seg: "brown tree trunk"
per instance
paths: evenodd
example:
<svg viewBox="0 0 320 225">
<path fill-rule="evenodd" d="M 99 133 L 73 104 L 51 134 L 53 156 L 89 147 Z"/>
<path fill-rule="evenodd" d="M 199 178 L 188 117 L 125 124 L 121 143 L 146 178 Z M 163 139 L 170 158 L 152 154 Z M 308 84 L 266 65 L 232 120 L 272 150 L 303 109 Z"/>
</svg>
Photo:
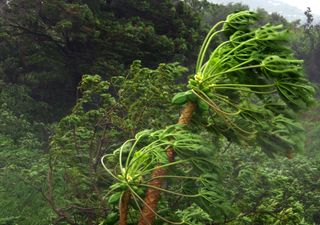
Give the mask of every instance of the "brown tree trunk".
<svg viewBox="0 0 320 225">
<path fill-rule="evenodd" d="M 161 191 L 156 189 L 150 188 L 149 188 L 146 193 L 145 200 L 144 198 L 145 203 L 142 210 L 140 218 L 139 225 L 150 225 L 153 223 L 155 216 L 154 212 L 157 210 L 157 206 L 159 199 Z M 187 124 L 190 122 L 193 113 L 196 108 L 196 104 L 191 102 L 188 102 L 185 106 L 183 110 L 179 119 L 178 124 Z M 157 177 L 164 176 L 167 174 L 167 170 L 164 168 L 155 168 L 155 169 L 150 177 L 155 178 L 151 180 L 148 185 L 160 188 L 163 184 L 165 179 L 161 178 L 156 178 Z M 171 147 L 169 147 L 166 152 L 168 159 L 169 163 L 174 161 L 174 149 Z"/>
<path fill-rule="evenodd" d="M 127 217 L 129 204 L 130 198 L 130 193 L 127 189 L 127 191 L 125 191 L 121 198 L 120 203 L 120 212 L 119 225 L 126 225 L 127 223 Z"/>
</svg>

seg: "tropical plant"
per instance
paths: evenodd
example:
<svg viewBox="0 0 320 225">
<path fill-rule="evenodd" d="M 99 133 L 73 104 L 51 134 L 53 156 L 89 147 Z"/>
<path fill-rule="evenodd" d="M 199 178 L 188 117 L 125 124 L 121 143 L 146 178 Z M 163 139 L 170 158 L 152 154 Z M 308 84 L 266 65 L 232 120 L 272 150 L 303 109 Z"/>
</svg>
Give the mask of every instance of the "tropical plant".
<svg viewBox="0 0 320 225">
<path fill-rule="evenodd" d="M 157 210 L 161 192 L 184 197 L 196 197 L 195 203 L 206 211 L 211 218 L 217 219 L 217 208 L 223 204 L 221 198 L 223 192 L 219 188 L 218 169 L 213 172 L 214 156 L 214 145 L 202 140 L 204 130 L 225 136 L 230 141 L 245 144 L 258 143 L 264 152 L 272 156 L 276 153 L 292 157 L 292 151 L 303 149 L 303 130 L 299 123 L 295 121 L 296 111 L 308 107 L 313 101 L 314 89 L 304 77 L 302 66 L 303 61 L 296 59 L 290 49 L 288 40 L 289 34 L 281 25 L 275 26 L 268 24 L 261 27 L 254 27 L 257 17 L 256 12 L 242 11 L 228 16 L 226 20 L 218 23 L 210 30 L 201 48 L 196 66 L 195 76 L 189 80 L 189 91 L 177 94 L 173 99 L 173 103 L 180 104 L 185 104 L 177 126 L 170 126 L 166 129 L 152 132 L 146 131 L 137 134 L 134 140 L 129 140 L 111 155 L 101 158 L 105 168 L 117 182 L 110 187 L 111 201 L 119 201 L 120 219 L 119 225 L 126 224 L 128 211 L 131 197 L 133 199 L 137 210 L 141 211 L 139 225 L 152 224 L 156 215 L 161 219 L 169 223 L 176 224 L 188 223 L 185 221 L 169 220 L 161 215 L 161 209 Z M 227 40 L 221 44 L 206 58 L 208 48 L 213 38 L 223 33 Z M 117 169 L 113 171 L 106 165 L 104 160 L 112 156 L 118 158 Z M 195 126 L 205 128 L 194 131 L 187 126 L 192 119 Z M 167 180 L 172 176 L 176 178 L 170 185 L 166 184 Z M 168 206 L 170 201 L 165 199 L 159 202 Z M 223 215 L 228 207 L 224 206 L 219 215 Z M 192 187 L 187 184 L 193 181 L 199 181 Z M 173 191 L 171 187 L 177 188 L 181 192 Z M 186 184 L 178 180 L 186 179 Z M 178 170 L 181 174 L 174 174 Z M 197 161 L 199 156 L 201 163 Z"/>
<path fill-rule="evenodd" d="M 180 85 L 173 85 L 187 69 L 175 63 L 169 64 L 161 64 L 155 69 L 143 68 L 140 61 L 134 61 L 128 72 L 122 76 L 115 77 L 109 82 L 103 80 L 99 75 L 84 75 L 78 89 L 79 98 L 71 113 L 63 118 L 55 127 L 55 133 L 51 138 L 48 171 L 46 177 L 41 177 L 45 187 L 44 196 L 52 209 L 56 223 L 83 224 L 99 224 L 108 221 L 113 221 L 115 215 L 114 206 L 108 204 L 106 192 L 112 181 L 112 177 L 106 173 L 100 163 L 101 157 L 105 154 L 111 153 L 125 140 L 133 137 L 137 130 L 141 130 L 148 125 L 151 128 L 158 129 L 165 121 L 173 121 L 178 113 L 179 106 L 171 104 L 171 96 L 178 91 L 182 90 Z"/>
<path fill-rule="evenodd" d="M 240 4 L 219 5 L 203 0 L 165 1 L 133 0 L 75 0 L 71 1 L 53 0 L 12 0 L 0 2 L 0 224 L 7 225 L 11 224 L 40 225 L 44 224 L 113 225 L 119 221 L 119 209 L 123 210 L 120 222 L 135 225 L 141 218 L 140 209 L 154 217 L 153 224 L 166 225 L 175 222 L 195 225 L 212 224 L 253 225 L 268 224 L 320 224 L 319 133 L 319 104 L 301 117 L 307 138 L 303 140 L 303 130 L 296 120 L 296 107 L 289 108 L 278 94 L 277 85 L 268 88 L 275 93 L 257 93 L 270 91 L 261 87 L 233 86 L 237 83 L 255 85 L 264 81 L 273 83 L 274 77 L 256 80 L 263 72 L 258 68 L 229 72 L 223 76 L 218 75 L 245 59 L 244 48 L 251 45 L 253 51 L 269 55 L 264 48 L 269 44 L 261 44 L 252 40 L 237 48 L 237 36 L 223 26 L 223 21 L 212 34 L 217 33 L 203 47 L 203 62 L 194 73 L 196 56 L 202 40 L 213 24 L 225 18 L 229 13 L 250 8 Z M 319 28 L 310 18 L 304 26 L 297 21 L 290 23 L 280 16 L 260 9 L 253 16 L 259 19 L 242 32 L 249 35 L 239 39 L 248 41 L 251 32 L 270 21 L 274 24 L 281 24 L 292 31 L 291 45 L 297 57 L 305 60 L 304 66 L 311 81 L 318 82 Z M 213 76 L 220 76 L 201 83 L 205 64 L 215 65 Z M 291 154 L 291 148 L 302 149 L 304 141 L 306 145 L 304 152 L 290 161 L 275 154 Z M 180 122 L 189 124 L 173 125 L 179 116 L 179 111 L 188 100 L 193 110 L 183 110 Z M 197 78 L 191 76 L 189 88 L 183 84 L 187 69 L 178 63 L 188 67 Z M 111 174 L 107 173 L 100 161 L 105 154 L 104 163 Z M 215 59 L 206 64 L 216 47 Z M 258 61 L 238 66 L 254 66 Z M 264 96 L 270 98 L 263 109 Z M 84 75 L 77 90 L 82 74 L 88 73 L 101 75 Z M 280 46 L 288 45 L 286 36 L 283 44 L 278 42 Z M 307 10 L 306 16 L 312 18 L 311 11 Z M 121 171 L 119 161 L 120 151 L 122 160 Z M 151 203 L 144 203 L 145 199 L 152 199 Z M 290 50 L 283 58 L 290 57 Z M 209 87 L 212 80 L 216 87 Z M 172 160 L 168 161 L 167 149 Z M 233 54 L 235 60 L 228 62 Z M 227 96 L 227 100 L 223 102 L 222 96 Z M 168 64 L 159 62 L 179 62 Z M 266 113 L 265 108 L 273 112 Z M 205 93 L 210 99 L 204 98 Z"/>
</svg>

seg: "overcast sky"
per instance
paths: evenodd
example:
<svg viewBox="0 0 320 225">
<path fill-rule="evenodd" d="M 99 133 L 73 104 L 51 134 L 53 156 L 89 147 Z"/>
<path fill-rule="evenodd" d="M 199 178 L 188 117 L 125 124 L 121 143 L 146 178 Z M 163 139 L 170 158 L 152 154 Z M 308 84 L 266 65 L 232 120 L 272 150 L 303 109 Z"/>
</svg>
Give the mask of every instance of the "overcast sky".
<svg viewBox="0 0 320 225">
<path fill-rule="evenodd" d="M 245 5 L 249 5 L 250 9 L 254 10 L 258 8 L 264 8 L 268 13 L 276 12 L 285 17 L 289 21 L 300 20 L 302 24 L 306 22 L 306 17 L 303 13 L 307 10 L 307 6 L 311 8 L 311 12 L 314 17 L 314 23 L 319 25 L 320 21 L 320 0 L 208 0 L 211 2 L 220 4 L 239 3 Z"/>
<path fill-rule="evenodd" d="M 278 0 L 294 6 L 300 9 L 305 11 L 307 7 L 310 7 L 313 13 L 320 15 L 320 0 Z"/>
</svg>

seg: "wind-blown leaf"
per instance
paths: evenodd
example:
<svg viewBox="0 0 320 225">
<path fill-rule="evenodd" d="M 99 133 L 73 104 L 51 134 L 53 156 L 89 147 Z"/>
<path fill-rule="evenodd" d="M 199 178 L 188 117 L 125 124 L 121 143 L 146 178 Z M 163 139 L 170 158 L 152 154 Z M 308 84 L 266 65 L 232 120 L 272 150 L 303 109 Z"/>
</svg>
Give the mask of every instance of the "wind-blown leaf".
<svg viewBox="0 0 320 225">
<path fill-rule="evenodd" d="M 248 142 L 255 138 L 263 145 L 264 149 L 272 147 L 272 151 L 282 153 L 291 149 L 301 150 L 301 146 L 293 142 L 302 139 L 299 132 L 290 137 L 290 132 L 297 132 L 292 127 L 291 119 L 295 118 L 294 112 L 308 107 L 313 103 L 315 91 L 310 82 L 306 80 L 303 70 L 303 61 L 295 58 L 289 43 L 290 33 L 280 25 L 267 24 L 260 27 L 254 27 L 257 17 L 254 12 L 244 11 L 229 15 L 226 21 L 220 22 L 224 25 L 218 30 L 214 25 L 215 32 L 209 32 L 198 59 L 195 76 L 189 80 L 189 86 L 200 99 L 209 106 L 211 114 L 207 128 L 215 127 L 214 129 L 228 138 L 239 142 L 244 141 Z M 209 42 L 217 35 L 226 32 L 228 40 L 220 44 L 210 55 L 208 59 L 204 61 Z M 279 104 L 286 108 L 292 108 L 289 114 L 287 110 L 279 110 Z M 279 130 L 280 116 L 285 117 L 281 123 L 283 127 Z M 294 135 L 298 137 L 292 139 Z"/>
</svg>

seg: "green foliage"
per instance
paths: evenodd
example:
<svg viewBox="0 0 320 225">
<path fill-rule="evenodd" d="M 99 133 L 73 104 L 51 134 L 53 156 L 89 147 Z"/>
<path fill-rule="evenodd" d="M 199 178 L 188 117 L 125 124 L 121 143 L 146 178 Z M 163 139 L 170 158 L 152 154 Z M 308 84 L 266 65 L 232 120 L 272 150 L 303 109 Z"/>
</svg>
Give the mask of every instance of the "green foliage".
<svg viewBox="0 0 320 225">
<path fill-rule="evenodd" d="M 60 207 L 61 213 L 56 213 L 58 218 L 64 220 L 81 220 L 83 224 L 92 221 L 90 216 L 93 212 L 96 215 L 93 221 L 97 221 L 101 217 L 105 216 L 103 209 L 104 205 L 101 190 L 104 186 L 99 179 L 105 179 L 100 175 L 99 159 L 106 149 L 108 143 L 112 140 L 117 132 L 112 130 L 107 133 L 107 129 L 110 128 L 110 119 L 108 115 L 113 112 L 112 109 L 115 105 L 115 99 L 108 93 L 109 87 L 109 83 L 101 80 L 101 77 L 97 75 L 94 76 L 84 75 L 79 87 L 82 95 L 73 109 L 71 114 L 62 119 L 56 128 L 55 133 L 51 140 L 50 147 L 50 161 L 48 184 L 47 199 L 51 206 L 56 212 Z M 63 218 L 63 214 L 72 215 L 72 217 Z M 105 141 L 106 138 L 110 138 L 110 140 Z"/>
<path fill-rule="evenodd" d="M 303 76 L 301 61 L 295 59 L 287 43 L 289 33 L 280 26 L 268 25 L 258 28 L 265 23 L 281 24 L 296 33 L 290 41 L 297 55 L 305 59 L 307 71 L 316 82 L 319 27 L 310 22 L 302 27 L 297 23 L 289 23 L 277 14 L 269 15 L 263 10 L 232 15 L 209 34 L 226 34 L 209 37 L 200 54 L 203 62 L 209 59 L 207 64 L 198 63 L 196 77 L 189 84 L 195 91 L 187 90 L 180 84 L 187 70 L 177 63 L 167 64 L 162 62 L 178 61 L 192 70 L 201 39 L 211 25 L 222 20 L 231 12 L 249 9 L 241 4 L 219 5 L 197 0 L 177 1 L 102 1 L 96 0 L 70 1 L 54 0 L 45 1 L 13 0 L 7 5 L 1 5 L 0 36 L 0 120 L 0 224 L 115 224 L 119 218 L 118 203 L 123 191 L 130 189 L 134 197 L 130 200 L 129 224 L 136 224 L 152 168 L 160 163 L 169 170 L 158 207 L 156 224 L 169 224 L 163 220 L 178 221 L 185 224 L 231 224 L 235 225 L 254 224 L 319 224 L 319 161 L 318 144 L 319 130 L 318 107 L 305 115 L 303 126 L 307 130 L 306 152 L 301 151 L 304 141 L 304 131 L 296 120 L 295 110 L 309 104 L 313 90 Z M 166 126 L 177 121 L 180 105 L 187 101 L 195 102 L 197 106 L 192 125 L 187 127 Z M 284 154 L 291 149 L 299 150 L 307 156 L 299 156 L 291 161 L 279 158 L 274 153 Z M 164 151 L 167 145 L 174 145 L 177 162 L 171 165 L 167 160 Z M 52 131 L 52 125 L 43 124 L 59 119 L 69 111 L 71 112 L 56 124 L 49 149 L 48 137 Z M 241 145 L 231 144 L 220 137 L 222 133 L 229 141 L 243 143 L 243 137 L 254 138 Z M 248 144 L 261 146 L 267 154 L 275 156 L 273 161 L 260 152 L 260 147 L 249 148 Z M 104 154 L 110 154 L 104 159 L 105 165 L 115 177 L 105 171 L 99 161 Z M 205 76 L 209 77 L 207 81 L 199 82 Z M 119 163 L 121 145 L 122 159 Z M 123 145 L 126 139 L 133 139 Z M 307 16 L 312 17 L 310 9 Z M 83 74 L 101 74 L 92 76 Z M 76 105 L 70 110 L 76 100 Z"/>
<path fill-rule="evenodd" d="M 183 210 L 179 211 L 177 211 L 177 215 L 185 224 L 200 225 L 202 225 L 204 221 L 205 222 L 207 223 L 212 222 L 212 220 L 208 214 L 203 211 L 200 207 L 195 204 L 192 204 L 191 206 Z"/>
<path fill-rule="evenodd" d="M 0 48 L 1 52 L 0 61 L 0 78 L 8 83 L 23 84 L 29 87 L 33 97 L 50 104 L 51 121 L 58 120 L 71 108 L 75 101 L 75 90 L 81 79 L 82 74 L 99 74 L 105 79 L 109 79 L 113 76 L 123 74 L 131 63 L 135 60 L 142 60 L 144 65 L 155 68 L 159 63 L 178 61 L 186 65 L 191 65 L 196 56 L 196 52 L 201 40 L 201 28 L 199 15 L 182 1 L 175 3 L 170 0 L 160 2 L 154 1 L 143 1 L 139 3 L 135 1 L 112 1 L 112 5 L 105 1 L 76 1 L 68 2 L 60 0 L 39 1 L 21 0 L 14 0 L 2 7 L 0 26 Z"/>
<path fill-rule="evenodd" d="M 108 193 L 112 194 L 109 198 L 109 203 L 117 204 L 120 199 L 121 194 L 126 191 L 130 191 L 137 209 L 141 209 L 142 207 L 144 192 L 146 188 L 156 188 L 171 196 L 169 197 L 168 202 L 177 201 L 183 206 L 191 200 L 195 201 L 205 209 L 215 214 L 215 218 L 221 217 L 227 209 L 223 196 L 222 187 L 219 187 L 217 162 L 214 160 L 216 152 L 216 148 L 201 136 L 191 133 L 180 126 L 170 126 L 165 129 L 154 131 L 147 130 L 137 133 L 134 139 L 130 139 L 123 144 L 119 149 L 102 157 L 102 162 L 105 169 L 116 181 L 110 188 Z M 167 178 L 171 184 L 165 188 L 161 188 L 150 186 L 149 182 L 153 179 Z M 151 174 L 155 167 L 168 169 L 170 174 L 159 177 L 151 177 Z M 166 149 L 171 145 L 176 155 L 176 160 L 169 163 L 166 155 Z M 157 213 L 160 219 L 168 222 L 168 218 L 164 217 Z M 118 162 L 116 165 L 109 162 Z M 194 187 L 194 183 L 199 184 Z M 225 204 L 223 207 L 219 204 Z M 176 201 L 173 196 L 177 197 Z M 109 166 L 105 166 L 108 162 Z M 167 201 L 163 198 L 162 201 Z"/>
<path fill-rule="evenodd" d="M 220 156 L 227 161 L 232 170 L 227 175 L 225 183 L 234 205 L 238 208 L 239 212 L 238 216 L 227 219 L 232 225 L 253 224 L 312 224 L 318 220 L 317 208 L 319 207 L 319 180 L 317 176 L 319 170 L 318 161 L 302 156 L 297 157 L 291 160 L 280 158 L 271 160 L 261 153 L 259 149 L 253 149 L 243 150 L 238 147 L 240 146 L 232 145 L 229 150 Z"/>
<path fill-rule="evenodd" d="M 244 140 L 257 139 L 265 151 L 271 155 L 275 152 L 284 153 L 291 149 L 302 149 L 296 145 L 296 141 L 303 142 L 302 127 L 293 121 L 293 117 L 284 112 L 279 112 L 278 107 L 267 107 L 271 105 L 285 105 L 295 110 L 304 109 L 313 102 L 314 89 L 304 76 L 301 60 L 297 60 L 290 49 L 288 39 L 288 33 L 281 25 L 275 26 L 269 24 L 256 28 L 249 28 L 257 19 L 255 12 L 243 11 L 228 16 L 225 20 L 214 26 L 208 34 L 199 53 L 194 79 L 190 79 L 189 84 L 190 89 L 209 106 L 212 111 L 209 124 L 219 124 L 219 131 L 231 140 L 239 139 Z M 227 34 L 228 40 L 219 45 L 210 55 L 206 63 L 204 61 L 207 50 L 212 39 L 218 34 L 223 32 Z M 290 134 L 293 130 L 297 134 L 293 138 Z M 217 120 L 223 120 L 222 124 Z M 218 30 L 219 25 L 223 27 Z"/>
<path fill-rule="evenodd" d="M 111 81 L 111 85 L 117 92 L 116 98 L 119 103 L 118 107 L 119 114 L 127 111 L 127 115 L 123 115 L 119 120 L 122 120 L 126 127 L 122 127 L 133 135 L 140 130 L 147 128 L 162 128 L 164 123 L 172 123 L 177 119 L 178 107 L 171 104 L 171 99 L 174 94 L 182 89 L 182 86 L 178 84 L 173 86 L 173 84 L 178 82 L 187 69 L 175 63 L 171 64 L 160 64 L 157 69 L 153 69 L 143 68 L 140 61 L 134 61 L 129 70 L 126 76 L 121 76 L 113 77 Z"/>
<path fill-rule="evenodd" d="M 285 154 L 295 149 L 301 150 L 303 146 L 303 129 L 301 125 L 293 120 L 293 111 L 279 111 L 283 105 L 296 109 L 304 109 L 313 102 L 314 89 L 304 77 L 302 66 L 302 62 L 294 57 L 289 47 L 288 34 L 281 26 L 273 26 L 269 24 L 256 28 L 249 28 L 257 19 L 255 12 L 243 11 L 228 16 L 225 21 L 218 23 L 210 31 L 201 48 L 196 67 L 196 75 L 189 82 L 190 91 L 179 93 L 171 101 L 176 104 L 183 104 L 188 101 L 199 102 L 200 98 L 212 110 L 214 115 L 223 120 L 221 126 L 225 131 L 232 130 L 241 140 L 248 140 L 256 138 L 262 149 L 272 156 L 275 152 Z M 208 145 L 205 141 L 200 139 L 188 132 L 179 134 L 171 127 L 155 132 L 145 131 L 138 133 L 133 140 L 129 140 L 111 154 L 106 155 L 101 159 L 105 169 L 117 182 L 110 189 L 112 203 L 121 201 L 123 194 L 130 192 L 137 208 L 140 212 L 142 207 L 139 202 L 146 204 L 143 200 L 144 187 L 158 189 L 165 193 L 186 197 L 201 197 L 194 201 L 213 218 L 217 220 L 224 220 L 221 216 L 226 214 L 228 207 L 220 197 L 219 186 L 213 177 L 214 171 L 209 170 L 215 167 L 209 164 L 214 162 L 209 149 L 205 149 L 207 156 L 201 156 L 201 148 Z M 195 179 L 197 183 L 195 195 L 188 183 L 182 186 L 192 195 L 180 193 L 163 188 L 149 185 L 150 180 L 145 181 L 145 175 L 149 175 L 155 169 L 164 168 L 182 163 L 186 160 L 195 160 L 195 155 L 200 156 L 204 161 L 195 163 L 190 166 L 183 165 L 181 172 L 186 180 Z M 294 212 L 292 208 L 280 209 L 279 214 L 284 218 L 273 222 L 278 224 L 293 223 L 300 223 L 305 220 L 299 217 L 301 211 L 298 203 L 298 212 Z M 213 37 L 223 31 L 229 39 L 218 46 L 211 54 L 208 61 L 204 64 L 204 58 L 209 45 Z M 272 214 L 278 205 L 276 197 L 270 202 L 266 203 L 267 210 L 261 204 L 261 209 Z M 171 145 L 178 159 L 174 162 L 168 162 L 166 158 L 166 150 Z M 113 156 L 115 161 L 119 161 L 118 165 L 112 165 L 112 167 L 119 167 L 119 172 L 112 172 L 110 167 L 105 166 L 104 159 L 109 160 Z M 170 213 L 167 218 L 159 214 L 161 207 L 157 212 L 153 211 L 160 219 L 170 223 Z M 220 131 L 232 141 L 239 141 L 227 133 Z M 188 173 L 197 168 L 200 173 L 192 176 Z M 187 154 L 191 149 L 198 149 L 197 153 Z M 175 190 L 184 190 L 173 185 Z M 184 147 L 181 151 L 177 142 Z M 261 219 L 261 223 L 271 221 Z M 222 210 L 216 209 L 219 203 Z M 175 172 L 175 179 L 180 178 Z M 126 158 L 122 155 L 128 151 Z M 222 25 L 221 31 L 216 29 Z M 163 197 L 161 201 L 167 202 Z M 216 123 L 210 125 L 216 127 Z M 201 107 L 202 111 L 207 108 Z M 182 152 L 185 158 L 181 157 Z M 143 147 L 139 147 L 143 143 Z"/>
<path fill-rule="evenodd" d="M 36 122 L 32 123 L 27 119 L 32 117 L 32 107 L 36 108 L 37 106 L 31 104 L 35 102 L 27 95 L 24 88 L 16 86 L 1 87 L 0 110 L 0 200 L 0 224 L 45 224 L 49 222 L 52 217 L 51 211 L 42 197 L 42 187 L 39 181 L 45 167 L 45 156 L 43 150 L 46 147 L 45 142 L 49 128 L 42 123 Z M 36 215 L 33 210 L 37 210 Z"/>
<path fill-rule="evenodd" d="M 305 154 L 311 158 L 314 158 L 318 156 L 319 146 L 320 146 L 319 139 L 320 132 L 319 115 L 320 106 L 318 102 L 312 109 L 302 115 L 303 123 L 307 136 L 305 144 L 306 145 Z"/>
<path fill-rule="evenodd" d="M 49 199 L 54 209 L 60 208 L 61 212 L 71 216 L 64 218 L 61 213 L 56 216 L 62 220 L 81 221 L 81 225 L 90 222 L 102 222 L 114 208 L 113 203 L 119 199 L 119 192 L 108 199 L 106 198 L 111 182 L 112 176 L 106 174 L 100 164 L 100 159 L 104 154 L 112 152 L 125 139 L 132 137 L 133 132 L 144 127 L 156 128 L 175 117 L 177 112 L 177 107 L 170 105 L 171 97 L 175 91 L 179 90 L 179 86 L 173 87 L 172 84 L 185 72 L 185 68 L 174 64 L 162 64 L 155 70 L 143 68 L 137 60 L 131 67 L 127 75 L 116 77 L 110 83 L 102 80 L 100 76 L 84 75 L 79 87 L 79 98 L 71 114 L 62 119 L 57 126 L 51 141 L 50 160 L 51 166 L 49 170 L 52 175 L 48 185 L 48 192 L 51 192 L 52 199 Z M 115 97 L 111 96 L 110 89 L 114 92 Z M 172 111 L 172 115 L 164 113 Z M 108 217 L 107 221 L 113 219 Z"/>
<path fill-rule="evenodd" d="M 258 28 L 250 28 L 257 18 L 255 13 L 248 11 L 244 11 L 227 16 L 226 20 L 219 23 L 211 29 L 200 50 L 194 78 L 189 80 L 190 91 L 179 93 L 173 98 L 172 103 L 183 104 L 188 101 L 197 102 L 200 107 L 200 102 L 210 107 L 201 107 L 201 110 L 212 109 L 214 116 L 218 116 L 223 120 L 221 125 L 223 130 L 231 130 L 243 140 L 249 140 L 256 137 L 257 141 L 268 154 L 279 153 L 285 154 L 295 148 L 299 150 L 303 149 L 303 130 L 300 124 L 294 121 L 293 110 L 281 111 L 281 106 L 286 105 L 294 109 L 305 108 L 313 101 L 314 89 L 304 77 L 300 60 L 295 59 L 288 45 L 288 33 L 279 26 L 266 25 Z M 109 204 L 120 204 L 122 197 L 130 192 L 135 206 L 131 211 L 136 215 L 135 210 L 140 211 L 145 203 L 143 199 L 146 188 L 157 189 L 169 194 L 190 198 L 195 198 L 195 202 L 213 219 L 220 221 L 233 214 L 221 196 L 223 196 L 219 183 L 219 179 L 214 158 L 214 152 L 206 147 L 211 145 L 201 138 L 201 130 L 198 131 L 198 137 L 187 130 L 183 131 L 172 126 L 165 129 L 152 132 L 148 130 L 137 133 L 134 139 L 129 139 L 117 150 L 102 157 L 102 163 L 107 173 L 117 181 L 109 189 Z M 261 210 L 270 213 L 277 212 L 284 218 L 272 222 L 280 224 L 291 223 L 300 223 L 305 220 L 300 217 L 302 205 L 297 203 L 297 212 L 293 211 L 293 207 L 277 209 L 278 201 L 282 200 L 282 193 L 279 198 L 275 197 L 265 205 L 261 204 Z M 161 179 L 173 177 L 177 180 L 184 179 L 181 185 L 173 182 L 165 188 L 150 185 L 150 181 L 159 177 L 152 177 L 151 172 L 155 169 L 165 168 L 171 170 L 171 165 L 175 166 L 174 175 L 164 175 Z M 207 62 L 203 62 L 208 47 L 213 37 L 222 32 L 226 33 L 229 39 L 217 47 L 211 54 Z M 166 206 L 175 200 L 162 197 L 159 209 L 153 211 L 159 219 L 169 223 L 177 223 L 175 219 L 171 219 L 174 209 L 165 216 L 161 215 L 162 205 Z M 172 162 L 168 161 L 166 154 L 167 147 L 171 147 L 177 156 L 176 161 Z M 232 141 L 238 141 L 235 137 L 231 138 L 226 132 L 220 131 Z M 198 185 L 192 187 L 187 180 L 195 181 Z M 265 220 L 259 217 L 261 223 L 273 221 Z M 136 218 L 131 218 L 129 223 L 135 223 Z M 254 221 L 244 215 L 243 219 Z M 222 25 L 221 31 L 215 30 Z M 216 122 L 210 126 L 217 127 Z M 111 167 L 105 166 L 107 161 Z M 240 126 L 250 128 L 246 130 Z M 116 165 L 111 163 L 119 161 Z M 239 119 L 242 124 L 238 125 Z M 246 180 L 246 176 L 241 179 Z"/>
</svg>

